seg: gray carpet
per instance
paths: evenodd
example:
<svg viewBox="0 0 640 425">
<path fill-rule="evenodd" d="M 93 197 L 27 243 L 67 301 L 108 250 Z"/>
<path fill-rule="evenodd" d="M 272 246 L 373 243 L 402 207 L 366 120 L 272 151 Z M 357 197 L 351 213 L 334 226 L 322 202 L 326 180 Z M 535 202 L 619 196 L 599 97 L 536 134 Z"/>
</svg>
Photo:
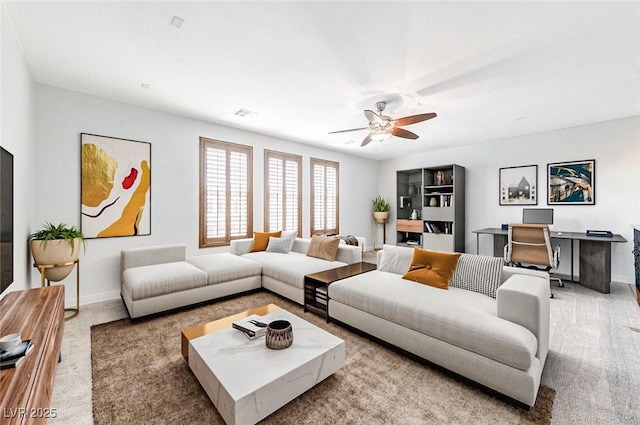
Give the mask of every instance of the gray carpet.
<svg viewBox="0 0 640 425">
<path fill-rule="evenodd" d="M 534 410 L 527 411 L 514 407 L 431 367 L 415 361 L 332 323 L 328 324 L 316 315 L 302 312 L 301 307 L 267 292 L 261 292 L 154 318 L 135 322 L 125 319 L 91 327 L 94 424 L 224 424 L 222 420 L 186 364 L 180 353 L 180 332 L 183 328 L 224 317 L 244 310 L 273 302 L 340 337 L 346 341 L 347 354 L 345 367 L 267 418 L 263 423 L 274 424 L 425 424 L 431 423 L 472 424 L 549 424 L 555 391 L 542 385 Z"/>
</svg>

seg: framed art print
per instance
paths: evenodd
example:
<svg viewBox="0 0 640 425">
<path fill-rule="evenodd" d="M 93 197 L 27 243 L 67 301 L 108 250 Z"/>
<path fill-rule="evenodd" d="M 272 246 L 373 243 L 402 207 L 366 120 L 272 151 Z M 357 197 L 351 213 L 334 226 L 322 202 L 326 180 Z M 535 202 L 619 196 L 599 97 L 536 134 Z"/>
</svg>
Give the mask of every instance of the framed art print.
<svg viewBox="0 0 640 425">
<path fill-rule="evenodd" d="M 537 205 L 537 165 L 523 166 L 500 168 L 499 173 L 499 201 L 500 205 Z"/>
<path fill-rule="evenodd" d="M 151 191 L 151 143 L 81 133 L 81 229 L 86 238 L 97 238 L 150 235 L 151 227 L 150 195 Z"/>
<path fill-rule="evenodd" d="M 595 205 L 595 160 L 578 161 L 553 163 L 547 164 L 548 205 Z"/>
</svg>

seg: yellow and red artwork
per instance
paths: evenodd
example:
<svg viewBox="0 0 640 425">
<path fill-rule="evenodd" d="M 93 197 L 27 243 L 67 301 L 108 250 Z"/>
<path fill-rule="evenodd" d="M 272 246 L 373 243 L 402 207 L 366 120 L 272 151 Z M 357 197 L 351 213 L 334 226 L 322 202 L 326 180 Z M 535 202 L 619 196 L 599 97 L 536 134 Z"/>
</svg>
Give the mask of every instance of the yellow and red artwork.
<svg viewBox="0 0 640 425">
<path fill-rule="evenodd" d="M 94 238 L 147 235 L 151 234 L 151 213 L 150 208 L 151 174 L 150 162 L 151 156 L 151 143 L 81 133 L 81 229 L 86 238 Z"/>
</svg>

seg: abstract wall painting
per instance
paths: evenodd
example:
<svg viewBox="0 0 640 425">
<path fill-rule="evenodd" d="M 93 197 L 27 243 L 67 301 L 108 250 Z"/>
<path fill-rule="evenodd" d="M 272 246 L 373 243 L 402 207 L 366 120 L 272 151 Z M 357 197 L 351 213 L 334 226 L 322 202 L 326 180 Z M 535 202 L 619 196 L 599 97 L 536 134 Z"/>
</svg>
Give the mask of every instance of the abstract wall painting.
<svg viewBox="0 0 640 425">
<path fill-rule="evenodd" d="M 580 161 L 553 163 L 547 165 L 548 201 L 548 205 L 595 205 L 595 160 L 583 160 Z"/>
<path fill-rule="evenodd" d="M 86 238 L 97 238 L 151 235 L 151 147 L 150 143 L 82 133 L 81 138 L 81 229 Z"/>
<path fill-rule="evenodd" d="M 538 201 L 537 196 L 537 165 L 529 165 L 527 166 L 521 166 L 504 168 L 500 168 L 499 173 L 499 205 L 537 205 Z"/>
</svg>

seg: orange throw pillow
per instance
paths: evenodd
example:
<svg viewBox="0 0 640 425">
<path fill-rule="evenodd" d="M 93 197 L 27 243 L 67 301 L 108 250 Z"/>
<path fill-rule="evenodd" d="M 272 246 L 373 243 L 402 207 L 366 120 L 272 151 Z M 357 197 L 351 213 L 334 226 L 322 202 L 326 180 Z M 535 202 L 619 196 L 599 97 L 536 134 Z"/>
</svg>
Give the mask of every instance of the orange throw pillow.
<svg viewBox="0 0 640 425">
<path fill-rule="evenodd" d="M 451 280 L 453 276 L 461 253 L 448 253 L 428 250 L 415 247 L 409 270 L 404 274 L 403 279 L 409 280 L 425 284 L 442 289 L 448 289 Z"/>
<path fill-rule="evenodd" d="M 266 251 L 269 241 L 269 237 L 273 237 L 280 238 L 282 231 L 278 231 L 274 232 L 253 232 L 253 244 L 252 248 L 250 252 Z"/>
</svg>

